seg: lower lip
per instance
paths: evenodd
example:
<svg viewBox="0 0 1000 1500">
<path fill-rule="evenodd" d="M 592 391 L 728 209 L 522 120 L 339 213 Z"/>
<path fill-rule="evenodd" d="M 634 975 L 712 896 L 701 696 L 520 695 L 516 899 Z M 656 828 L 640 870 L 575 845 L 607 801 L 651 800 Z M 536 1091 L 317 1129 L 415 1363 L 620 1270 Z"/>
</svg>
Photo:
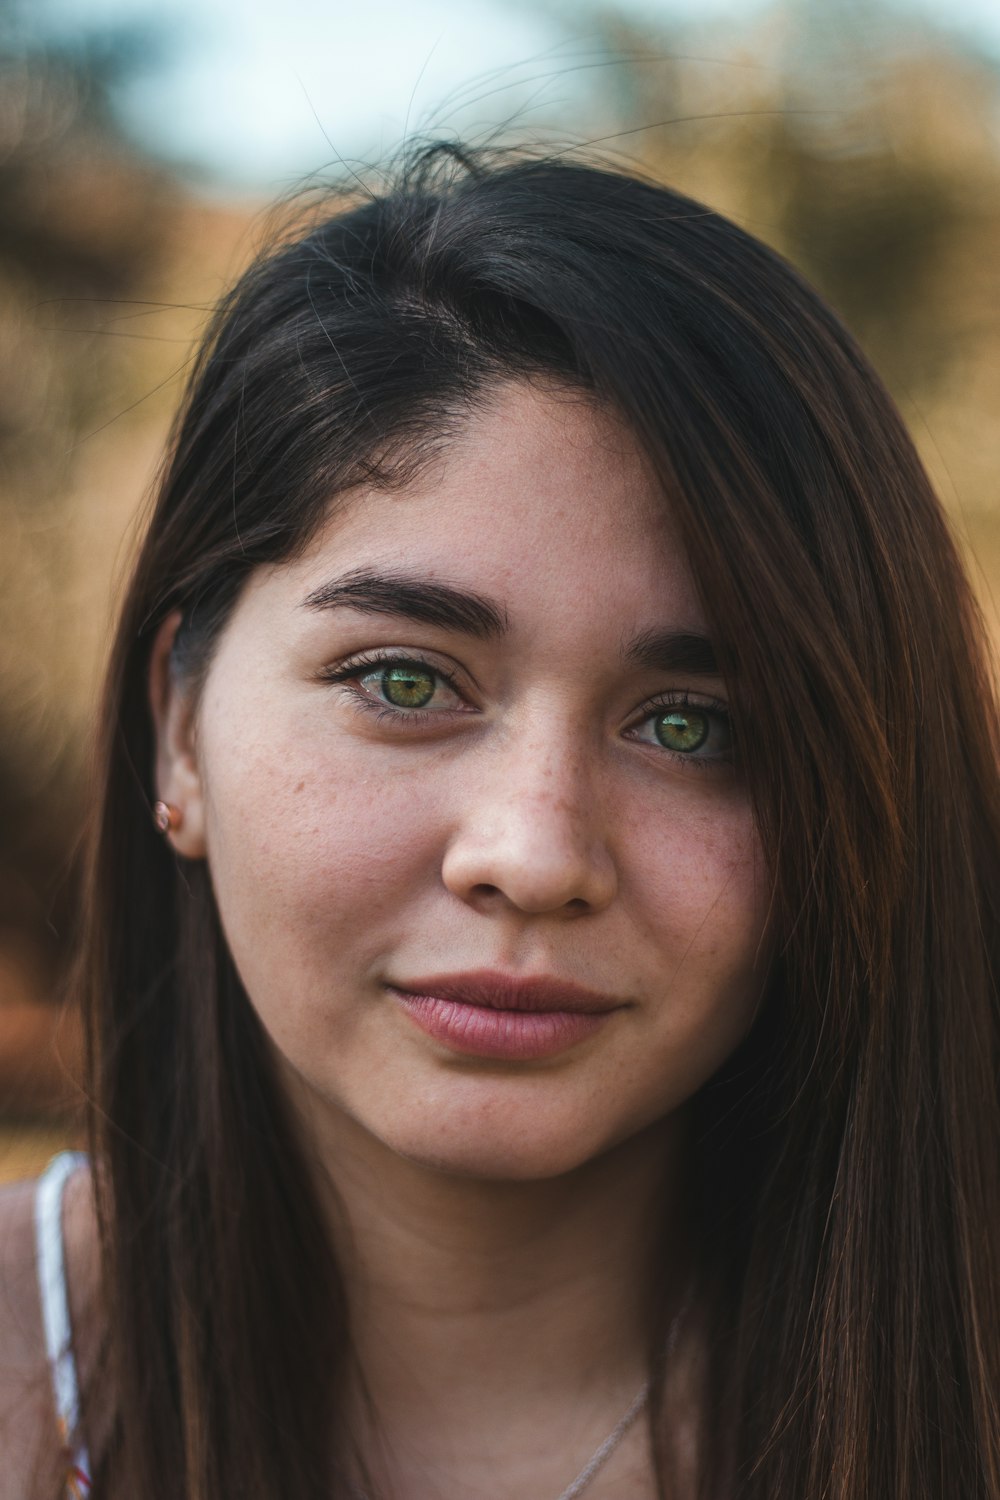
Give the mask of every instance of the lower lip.
<svg viewBox="0 0 1000 1500">
<path fill-rule="evenodd" d="M 614 1012 L 531 1011 L 499 1010 L 442 997 L 419 995 L 395 989 L 389 991 L 421 1030 L 453 1051 L 467 1055 L 512 1061 L 538 1060 L 556 1056 L 596 1033 Z"/>
</svg>

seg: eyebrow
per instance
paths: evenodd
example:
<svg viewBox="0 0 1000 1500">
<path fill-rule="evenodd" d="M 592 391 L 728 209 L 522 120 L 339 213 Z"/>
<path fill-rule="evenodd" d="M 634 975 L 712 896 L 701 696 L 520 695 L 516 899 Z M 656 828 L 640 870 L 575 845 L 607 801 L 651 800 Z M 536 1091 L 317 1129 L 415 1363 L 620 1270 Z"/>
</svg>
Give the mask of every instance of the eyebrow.
<svg viewBox="0 0 1000 1500">
<path fill-rule="evenodd" d="M 378 572 L 360 567 L 322 585 L 307 596 L 303 606 L 316 610 L 345 608 L 410 620 L 488 640 L 500 638 L 510 630 L 508 611 L 497 601 L 475 591 L 398 572 Z M 648 630 L 632 638 L 623 648 L 623 660 L 640 669 L 695 676 L 721 676 L 713 643 L 707 636 L 692 631 Z"/>
<path fill-rule="evenodd" d="M 361 567 L 319 587 L 307 596 L 303 605 L 314 610 L 347 607 L 368 613 L 399 617 L 438 627 L 458 631 L 486 641 L 504 635 L 509 627 L 507 612 L 499 603 L 479 593 L 449 584 L 429 581 L 400 573 L 377 573 Z"/>
<path fill-rule="evenodd" d="M 626 644 L 623 654 L 625 660 L 641 669 L 693 676 L 721 677 L 717 655 L 712 642 L 707 636 L 695 632 L 651 631 L 641 633 Z"/>
</svg>

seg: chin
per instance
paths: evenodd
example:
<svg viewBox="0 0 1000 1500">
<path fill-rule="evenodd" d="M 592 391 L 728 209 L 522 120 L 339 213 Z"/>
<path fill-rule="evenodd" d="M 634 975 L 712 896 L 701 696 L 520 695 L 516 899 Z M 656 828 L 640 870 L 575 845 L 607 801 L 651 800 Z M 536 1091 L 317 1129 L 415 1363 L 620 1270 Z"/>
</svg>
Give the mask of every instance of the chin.
<svg viewBox="0 0 1000 1500">
<path fill-rule="evenodd" d="M 422 1122 L 410 1117 L 401 1128 L 380 1132 L 383 1145 L 409 1162 L 438 1173 L 483 1181 L 530 1182 L 566 1176 L 614 1145 L 621 1136 L 594 1132 L 593 1123 L 546 1116 L 535 1109 L 519 1121 L 517 1110 L 511 1107 L 498 1120 L 491 1111 L 471 1113 L 459 1110 L 448 1120 L 438 1115 L 431 1121 Z"/>
<path fill-rule="evenodd" d="M 544 1181 L 567 1175 L 585 1164 L 592 1157 L 570 1149 L 524 1150 L 506 1142 L 493 1142 L 455 1152 L 416 1150 L 398 1152 L 413 1164 L 442 1175 L 486 1182 L 521 1182 Z"/>
</svg>

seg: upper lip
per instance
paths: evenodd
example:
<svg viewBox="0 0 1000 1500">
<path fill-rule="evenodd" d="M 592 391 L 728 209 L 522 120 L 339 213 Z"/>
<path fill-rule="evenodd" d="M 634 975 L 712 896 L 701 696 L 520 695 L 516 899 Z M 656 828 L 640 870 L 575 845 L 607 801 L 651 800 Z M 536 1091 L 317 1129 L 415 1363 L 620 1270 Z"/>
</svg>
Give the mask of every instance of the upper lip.
<svg viewBox="0 0 1000 1500">
<path fill-rule="evenodd" d="M 591 990 L 573 982 L 542 975 L 516 977 L 494 971 L 479 970 L 470 972 L 425 976 L 399 983 L 390 983 L 390 987 L 411 995 L 441 998 L 497 1010 L 515 1010 L 529 1012 L 578 1012 L 599 1013 L 621 1008 L 626 1002 L 616 997 Z"/>
</svg>

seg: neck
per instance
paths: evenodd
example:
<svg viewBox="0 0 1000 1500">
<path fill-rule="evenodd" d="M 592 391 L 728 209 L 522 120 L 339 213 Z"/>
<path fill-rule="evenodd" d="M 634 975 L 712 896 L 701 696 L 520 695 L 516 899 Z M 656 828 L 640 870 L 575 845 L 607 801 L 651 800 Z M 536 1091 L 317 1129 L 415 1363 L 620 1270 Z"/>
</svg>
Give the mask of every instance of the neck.
<svg viewBox="0 0 1000 1500">
<path fill-rule="evenodd" d="M 530 1429 L 564 1430 L 568 1412 L 580 1431 L 576 1449 L 586 1457 L 589 1437 L 609 1431 L 647 1377 L 655 1334 L 649 1308 L 677 1309 L 686 1262 L 681 1171 L 686 1121 L 678 1115 L 559 1178 L 528 1182 L 486 1181 L 443 1173 L 392 1154 L 347 1118 L 339 1115 L 311 1131 L 318 1140 L 317 1176 L 347 1294 L 356 1372 L 354 1431 L 362 1412 L 377 1413 L 377 1427 L 405 1445 L 408 1434 L 426 1456 L 430 1432 L 444 1451 L 453 1451 L 474 1432 L 480 1452 L 489 1451 L 491 1428 L 499 1444 L 531 1444 Z"/>
</svg>

